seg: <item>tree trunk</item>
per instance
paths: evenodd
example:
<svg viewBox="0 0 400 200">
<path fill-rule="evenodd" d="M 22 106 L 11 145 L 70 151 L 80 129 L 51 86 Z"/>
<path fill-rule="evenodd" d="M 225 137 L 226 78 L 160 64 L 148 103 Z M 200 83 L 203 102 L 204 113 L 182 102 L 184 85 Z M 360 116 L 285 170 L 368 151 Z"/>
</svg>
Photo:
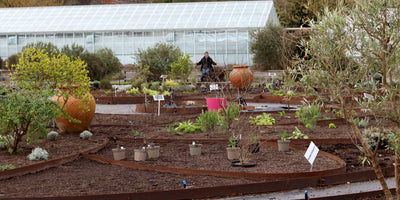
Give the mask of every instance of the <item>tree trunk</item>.
<svg viewBox="0 0 400 200">
<path fill-rule="evenodd" d="M 387 200 L 393 200 L 393 198 L 381 169 L 379 162 L 375 155 L 364 140 L 361 132 L 358 128 L 354 122 L 351 117 L 349 119 L 351 120 L 350 123 L 353 130 L 357 138 L 361 143 L 365 151 L 368 158 L 371 162 L 375 173 L 382 187 L 382 189 L 384 193 Z"/>
<path fill-rule="evenodd" d="M 398 152 L 399 152 L 399 147 L 396 147 L 395 156 L 395 176 L 396 190 L 397 200 L 400 200 L 400 156 Z"/>
</svg>

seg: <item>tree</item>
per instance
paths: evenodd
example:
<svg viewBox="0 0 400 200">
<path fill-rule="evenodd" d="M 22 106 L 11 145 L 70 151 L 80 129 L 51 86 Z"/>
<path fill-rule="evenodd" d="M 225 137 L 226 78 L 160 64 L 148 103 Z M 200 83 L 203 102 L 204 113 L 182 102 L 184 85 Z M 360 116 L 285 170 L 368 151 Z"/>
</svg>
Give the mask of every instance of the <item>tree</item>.
<svg viewBox="0 0 400 200">
<path fill-rule="evenodd" d="M 18 151 L 18 146 L 23 136 L 27 135 L 26 139 L 29 144 L 37 140 L 39 136 L 47 137 L 47 126 L 49 122 L 53 117 L 57 117 L 59 113 L 57 108 L 59 104 L 48 99 L 49 96 L 54 93 L 49 90 L 34 91 L 26 89 L 8 89 L 12 92 L 7 92 L 0 100 L 1 107 L 0 108 L 0 130 L 1 140 L 4 140 L 8 147 L 8 151 L 11 153 Z"/>
<path fill-rule="evenodd" d="M 13 70 L 14 70 L 11 76 L 11 81 L 22 88 L 34 91 L 40 91 L 48 87 L 53 90 L 57 91 L 60 87 L 65 88 L 65 90 L 60 90 L 60 95 L 66 96 L 73 95 L 78 98 L 86 94 L 90 88 L 88 73 L 86 69 L 86 64 L 80 59 L 73 60 L 64 54 L 62 53 L 52 54 L 46 53 L 44 49 L 27 48 L 21 51 L 18 64 L 12 66 Z"/>
<path fill-rule="evenodd" d="M 326 10 L 318 23 L 312 22 L 313 30 L 309 41 L 303 41 L 302 44 L 305 48 L 305 53 L 310 59 L 301 59 L 291 70 L 291 74 L 296 76 L 300 73 L 302 84 L 319 88 L 330 93 L 333 100 L 339 102 L 345 118 L 351 127 L 353 135 L 361 144 L 364 151 L 371 163 L 387 199 L 393 199 L 382 172 L 377 157 L 377 150 L 380 139 L 374 150 L 369 146 L 365 139 L 365 135 L 356 123 L 357 117 L 353 111 L 356 106 L 360 106 L 374 116 L 377 121 L 377 128 L 381 131 L 379 138 L 383 135 L 383 127 L 380 122 L 385 119 L 393 121 L 397 126 L 389 128 L 395 135 L 392 147 L 395 151 L 395 173 L 397 198 L 400 199 L 400 139 L 400 114 L 399 101 L 400 95 L 398 86 L 394 82 L 393 77 L 400 75 L 398 68 L 400 61 L 397 57 L 400 52 L 399 22 L 400 18 L 400 2 L 393 0 L 356 0 L 354 8 L 346 8 L 342 5 L 332 11 Z M 384 77 L 381 85 L 370 79 L 374 73 L 381 73 Z M 358 94 L 365 93 L 370 94 L 368 99 Z M 346 101 L 346 97 L 356 101 Z"/>
<path fill-rule="evenodd" d="M 178 60 L 171 64 L 171 72 L 170 72 L 172 80 L 173 79 L 177 79 L 178 77 L 180 78 L 182 82 L 186 82 L 189 76 L 193 69 L 193 64 L 191 60 L 190 59 L 190 55 L 186 54 L 178 58 Z"/>
<path fill-rule="evenodd" d="M 22 50 L 27 49 L 33 49 L 31 48 L 39 49 L 43 49 L 46 53 L 50 54 L 54 54 L 58 53 L 58 48 L 54 44 L 50 42 L 46 43 L 42 42 L 38 42 L 36 43 L 32 43 L 28 44 L 22 48 L 24 49 Z"/>
<path fill-rule="evenodd" d="M 325 7 L 327 7 L 331 10 L 336 8 L 340 2 L 344 2 L 345 5 L 351 7 L 354 5 L 354 0 L 343 0 L 345 1 L 339 0 L 274 0 L 274 4 L 277 10 L 277 13 L 281 24 L 285 27 L 299 27 L 303 25 L 309 26 L 310 20 L 316 20 L 318 15 L 322 14 Z"/>
<path fill-rule="evenodd" d="M 106 48 L 100 49 L 96 52 L 92 53 L 85 51 L 83 47 L 76 44 L 72 44 L 71 46 L 65 45 L 60 51 L 73 59 L 82 59 L 87 64 L 87 68 L 89 72 L 89 76 L 91 80 L 99 80 L 103 79 L 106 75 L 114 73 L 120 72 L 120 68 L 121 64 L 118 58 L 114 54 L 111 49 Z"/>
<path fill-rule="evenodd" d="M 180 49 L 171 44 L 163 43 L 156 43 L 155 46 L 147 48 L 146 50 L 140 50 L 136 56 L 137 65 L 148 66 L 151 73 L 148 77 L 150 81 L 155 81 L 159 80 L 161 75 L 165 74 L 171 70 L 171 64 L 179 59 L 180 56 L 182 56 L 182 53 Z"/>
<path fill-rule="evenodd" d="M 266 69 L 270 70 L 283 69 L 282 65 L 280 61 L 280 57 L 282 53 L 282 45 L 283 27 L 277 25 L 269 24 L 265 27 L 255 32 L 251 33 L 250 52 L 254 54 L 253 61 L 255 63 L 260 64 Z"/>
</svg>

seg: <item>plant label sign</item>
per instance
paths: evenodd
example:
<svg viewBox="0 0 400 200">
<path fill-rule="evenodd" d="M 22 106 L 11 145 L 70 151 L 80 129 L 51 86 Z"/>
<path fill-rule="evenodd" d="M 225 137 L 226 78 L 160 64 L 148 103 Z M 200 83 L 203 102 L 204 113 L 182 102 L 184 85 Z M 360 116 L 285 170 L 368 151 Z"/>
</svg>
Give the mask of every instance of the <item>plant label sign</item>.
<svg viewBox="0 0 400 200">
<path fill-rule="evenodd" d="M 217 90 L 218 90 L 218 84 L 210 84 L 210 91 Z"/>
<path fill-rule="evenodd" d="M 268 73 L 269 76 L 276 76 L 276 73 Z"/>
<path fill-rule="evenodd" d="M 311 142 L 304 156 L 305 156 L 305 157 L 311 165 L 311 170 L 309 171 L 312 171 L 313 162 L 314 162 L 316 158 L 319 151 L 318 147 L 311 141 Z"/>
<path fill-rule="evenodd" d="M 153 95 L 154 102 L 155 101 L 164 101 L 165 100 L 164 95 Z"/>
</svg>

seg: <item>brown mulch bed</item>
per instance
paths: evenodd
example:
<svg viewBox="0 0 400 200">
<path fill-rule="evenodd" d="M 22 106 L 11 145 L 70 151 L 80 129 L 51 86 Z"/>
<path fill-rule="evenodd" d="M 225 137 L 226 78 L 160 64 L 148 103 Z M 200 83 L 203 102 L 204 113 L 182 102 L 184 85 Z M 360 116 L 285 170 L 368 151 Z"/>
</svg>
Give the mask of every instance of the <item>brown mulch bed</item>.
<svg viewBox="0 0 400 200">
<path fill-rule="evenodd" d="M 59 134 L 58 138 L 54 141 L 44 138 L 39 139 L 38 143 L 27 144 L 24 140 L 20 144 L 21 152 L 16 152 L 10 155 L 7 150 L 0 150 L 0 165 L 4 165 L 11 164 L 16 167 L 20 167 L 34 164 L 39 163 L 45 161 L 30 161 L 27 157 L 32 151 L 35 147 L 39 147 L 48 151 L 49 155 L 49 159 L 55 159 L 64 157 L 70 155 L 75 154 L 94 148 L 103 144 L 106 137 L 100 134 L 94 133 L 92 138 L 88 140 L 84 140 L 79 138 L 79 134 Z"/>
<path fill-rule="evenodd" d="M 150 171 L 134 170 L 112 165 L 102 164 L 82 158 L 75 161 L 56 168 L 52 168 L 39 173 L 17 177 L 6 180 L 0 182 L 0 197 L 28 197 L 66 196 L 73 195 L 94 195 L 105 194 L 128 193 L 150 191 L 159 191 L 164 190 L 183 189 L 182 182 L 184 179 L 189 187 L 204 187 L 252 183 L 257 182 L 253 180 L 233 178 L 223 178 L 212 176 L 192 176 L 180 175 Z"/>
<path fill-rule="evenodd" d="M 136 142 L 118 141 L 117 143 L 127 148 L 126 153 L 127 157 L 127 161 L 147 165 L 160 166 L 165 167 L 184 168 L 223 171 L 255 173 L 284 173 L 309 172 L 310 168 L 310 165 L 304 156 L 305 151 L 292 149 L 288 152 L 279 152 L 277 147 L 271 146 L 266 146 L 262 145 L 259 152 L 251 155 L 251 159 L 256 162 L 256 166 L 251 168 L 233 167 L 231 165 L 231 161 L 227 160 L 226 143 L 205 143 L 202 147 L 202 156 L 190 156 L 188 143 L 180 143 L 176 142 L 164 143 L 160 143 L 160 158 L 139 162 L 134 161 L 134 149 L 139 149 L 143 146 L 143 142 Z M 315 161 L 313 171 L 319 171 L 339 168 L 341 167 L 340 163 L 324 155 L 319 154 Z M 111 149 L 116 147 L 116 144 L 110 143 L 106 148 L 96 154 L 96 155 L 113 159 L 113 155 Z"/>
</svg>

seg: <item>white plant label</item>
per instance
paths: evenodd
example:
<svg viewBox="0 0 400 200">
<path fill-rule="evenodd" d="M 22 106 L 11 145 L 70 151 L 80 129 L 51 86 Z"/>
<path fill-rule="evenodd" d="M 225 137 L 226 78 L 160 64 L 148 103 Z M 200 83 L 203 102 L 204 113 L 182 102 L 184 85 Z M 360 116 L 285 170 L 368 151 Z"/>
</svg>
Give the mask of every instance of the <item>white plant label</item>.
<svg viewBox="0 0 400 200">
<path fill-rule="evenodd" d="M 211 84 L 210 87 L 210 91 L 217 90 L 218 90 L 218 84 Z"/>
<path fill-rule="evenodd" d="M 269 76 L 276 76 L 276 73 L 268 73 Z"/>
<path fill-rule="evenodd" d="M 312 166 L 315 160 L 319 151 L 318 147 L 311 141 L 311 142 L 304 156 L 305 156 L 305 157 Z"/>
<path fill-rule="evenodd" d="M 153 95 L 154 102 L 155 101 L 164 101 L 165 99 L 164 100 L 164 95 Z"/>
</svg>

